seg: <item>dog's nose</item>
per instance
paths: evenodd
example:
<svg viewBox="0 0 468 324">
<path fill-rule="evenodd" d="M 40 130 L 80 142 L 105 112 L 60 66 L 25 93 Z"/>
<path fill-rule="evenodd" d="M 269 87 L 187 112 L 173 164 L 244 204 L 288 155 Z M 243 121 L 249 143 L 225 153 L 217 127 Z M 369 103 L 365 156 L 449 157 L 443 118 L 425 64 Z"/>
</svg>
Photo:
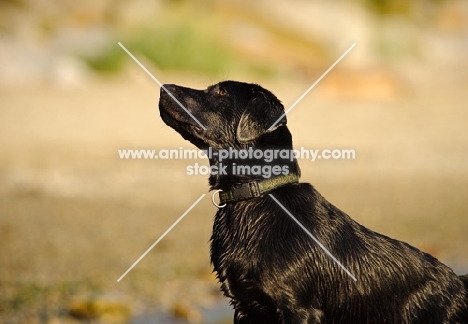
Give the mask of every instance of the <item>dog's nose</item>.
<svg viewBox="0 0 468 324">
<path fill-rule="evenodd" d="M 160 95 L 166 94 L 167 90 L 168 91 L 172 94 L 174 93 L 176 86 L 173 84 L 165 84 L 161 87 L 160 91 Z"/>
</svg>

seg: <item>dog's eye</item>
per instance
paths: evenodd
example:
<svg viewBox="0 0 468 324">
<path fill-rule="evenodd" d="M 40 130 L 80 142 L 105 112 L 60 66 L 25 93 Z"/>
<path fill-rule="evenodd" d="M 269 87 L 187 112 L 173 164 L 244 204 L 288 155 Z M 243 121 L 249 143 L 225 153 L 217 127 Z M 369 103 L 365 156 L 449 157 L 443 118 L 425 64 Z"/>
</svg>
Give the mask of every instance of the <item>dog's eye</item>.
<svg viewBox="0 0 468 324">
<path fill-rule="evenodd" d="M 223 89 L 219 88 L 217 91 L 217 94 L 221 96 L 225 96 L 227 95 L 227 91 Z"/>
</svg>

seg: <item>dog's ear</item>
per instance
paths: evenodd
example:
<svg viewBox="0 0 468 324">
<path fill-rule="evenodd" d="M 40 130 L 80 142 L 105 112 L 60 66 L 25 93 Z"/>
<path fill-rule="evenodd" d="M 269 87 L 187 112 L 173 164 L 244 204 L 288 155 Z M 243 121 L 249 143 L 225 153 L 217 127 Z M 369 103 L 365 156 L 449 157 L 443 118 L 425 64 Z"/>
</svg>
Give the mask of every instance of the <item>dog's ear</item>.
<svg viewBox="0 0 468 324">
<path fill-rule="evenodd" d="M 284 114 L 284 108 L 280 101 L 275 96 L 270 93 L 266 93 L 258 91 L 248 103 L 246 108 L 241 117 L 237 129 L 237 138 L 240 143 L 246 143 L 254 140 L 266 133 L 271 132 L 280 126 L 286 125 L 286 117 Z M 271 127 L 274 123 L 275 125 Z"/>
</svg>

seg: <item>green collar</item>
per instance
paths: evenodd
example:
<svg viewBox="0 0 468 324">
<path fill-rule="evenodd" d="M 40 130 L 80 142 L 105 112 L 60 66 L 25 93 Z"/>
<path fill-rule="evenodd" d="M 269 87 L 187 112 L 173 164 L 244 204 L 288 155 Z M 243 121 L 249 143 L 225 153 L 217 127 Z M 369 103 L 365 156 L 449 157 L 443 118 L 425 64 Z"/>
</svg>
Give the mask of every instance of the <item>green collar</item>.
<svg viewBox="0 0 468 324">
<path fill-rule="evenodd" d="M 250 199 L 253 198 L 262 196 L 266 193 L 280 187 L 288 184 L 297 183 L 300 177 L 297 174 L 291 173 L 292 174 L 282 175 L 276 177 L 263 180 L 244 183 L 238 184 L 232 187 L 227 191 L 223 191 L 219 190 L 220 205 L 216 205 L 219 207 L 223 207 L 227 203 Z"/>
</svg>

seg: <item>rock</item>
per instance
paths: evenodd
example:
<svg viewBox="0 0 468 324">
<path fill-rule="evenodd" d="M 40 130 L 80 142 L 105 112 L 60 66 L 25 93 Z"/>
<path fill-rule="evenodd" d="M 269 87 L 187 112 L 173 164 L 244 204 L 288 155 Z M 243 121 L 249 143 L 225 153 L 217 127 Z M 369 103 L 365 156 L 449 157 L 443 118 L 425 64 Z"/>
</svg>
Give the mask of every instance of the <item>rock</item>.
<svg viewBox="0 0 468 324">
<path fill-rule="evenodd" d="M 103 323 L 119 324 L 128 322 L 131 316 L 131 306 L 127 300 L 121 296 L 110 294 L 106 294 L 102 295 L 82 296 L 75 297 L 69 304 L 67 310 L 69 315 L 82 320 L 98 320 Z"/>
<path fill-rule="evenodd" d="M 0 86 L 16 86 L 47 83 L 59 86 L 75 86 L 83 84 L 87 81 L 90 73 L 85 63 L 80 59 L 71 54 L 64 54 L 57 53 L 37 43 L 32 43 L 15 40 L 10 38 L 0 39 Z"/>
<path fill-rule="evenodd" d="M 172 310 L 173 316 L 177 318 L 186 320 L 190 323 L 196 324 L 202 322 L 203 318 L 201 311 L 193 305 L 183 301 L 178 301 L 173 305 Z"/>
<path fill-rule="evenodd" d="M 352 69 L 338 70 L 338 69 L 327 75 L 321 83 L 320 87 L 322 92 L 328 97 L 332 97 L 352 99 L 393 99 L 401 94 L 403 85 L 395 74 L 388 70 L 382 69 Z"/>
</svg>

